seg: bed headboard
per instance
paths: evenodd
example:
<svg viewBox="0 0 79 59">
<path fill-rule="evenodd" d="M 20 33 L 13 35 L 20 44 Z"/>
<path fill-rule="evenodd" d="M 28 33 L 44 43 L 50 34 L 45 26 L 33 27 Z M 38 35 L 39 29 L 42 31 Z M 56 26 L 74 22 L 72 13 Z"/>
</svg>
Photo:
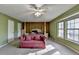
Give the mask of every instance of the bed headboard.
<svg viewBox="0 0 79 59">
<path fill-rule="evenodd" d="M 34 31 L 41 32 L 41 29 L 32 29 L 32 33 Z"/>
</svg>

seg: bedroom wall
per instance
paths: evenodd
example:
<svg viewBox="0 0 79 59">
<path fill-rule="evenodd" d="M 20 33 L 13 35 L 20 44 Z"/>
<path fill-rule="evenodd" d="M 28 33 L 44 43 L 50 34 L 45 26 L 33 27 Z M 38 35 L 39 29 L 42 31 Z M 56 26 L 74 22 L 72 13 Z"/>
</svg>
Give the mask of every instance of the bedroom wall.
<svg viewBox="0 0 79 59">
<path fill-rule="evenodd" d="M 5 44 L 8 43 L 8 19 L 10 19 L 14 21 L 14 36 L 17 37 L 18 30 L 17 27 L 17 23 L 21 21 L 18 21 L 18 20 L 8 16 L 4 14 L 0 13 L 0 46 Z"/>
<path fill-rule="evenodd" d="M 53 39 L 53 40 L 66 46 L 70 48 L 76 52 L 79 53 L 79 45 L 64 39 L 57 37 L 57 29 L 58 31 L 57 27 L 57 23 L 60 21 L 62 21 L 61 19 L 71 15 L 75 13 L 79 12 L 79 5 L 76 6 L 69 10 L 64 13 L 56 18 L 50 22 L 50 35 Z M 66 20 L 62 20 L 64 21 Z"/>
<path fill-rule="evenodd" d="M 25 29 L 26 33 L 30 33 L 32 29 L 33 29 L 37 28 L 42 30 L 43 34 L 44 32 L 44 22 L 25 22 L 27 23 L 23 23 L 25 24 L 23 25 Z M 46 22 L 46 32 L 49 33 L 49 22 Z"/>
</svg>

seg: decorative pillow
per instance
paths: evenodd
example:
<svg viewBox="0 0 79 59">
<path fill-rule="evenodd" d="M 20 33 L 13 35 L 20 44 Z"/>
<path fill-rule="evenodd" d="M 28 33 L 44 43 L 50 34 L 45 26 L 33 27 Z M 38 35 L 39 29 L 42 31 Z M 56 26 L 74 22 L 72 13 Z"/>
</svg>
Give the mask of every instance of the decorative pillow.
<svg viewBox="0 0 79 59">
<path fill-rule="evenodd" d="M 40 38 L 42 41 L 46 38 L 44 36 L 40 36 Z"/>
<path fill-rule="evenodd" d="M 31 40 L 32 40 L 32 39 L 31 35 L 27 35 L 29 36 L 26 36 L 26 40 L 29 40 L 27 41 Z"/>
<path fill-rule="evenodd" d="M 30 40 L 35 40 L 35 35 L 32 34 L 31 37 L 32 39 Z"/>
<path fill-rule="evenodd" d="M 26 38 L 25 36 L 21 36 L 20 39 L 21 40 L 23 41 L 27 39 Z"/>
<path fill-rule="evenodd" d="M 41 40 L 40 37 L 41 36 L 37 34 L 36 36 L 35 34 L 35 40 Z"/>
</svg>

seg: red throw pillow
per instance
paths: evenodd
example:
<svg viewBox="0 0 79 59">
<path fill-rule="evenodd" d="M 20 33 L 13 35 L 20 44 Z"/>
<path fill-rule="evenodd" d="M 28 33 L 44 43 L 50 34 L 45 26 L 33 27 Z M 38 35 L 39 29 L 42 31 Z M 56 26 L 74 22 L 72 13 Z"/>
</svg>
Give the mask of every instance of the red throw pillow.
<svg viewBox="0 0 79 59">
<path fill-rule="evenodd" d="M 44 36 L 40 36 L 40 38 L 43 42 L 44 39 Z"/>
<path fill-rule="evenodd" d="M 21 40 L 23 41 L 27 38 L 25 36 L 21 36 L 20 39 Z"/>
<path fill-rule="evenodd" d="M 35 36 L 34 37 L 33 35 L 32 40 L 35 40 Z"/>
<path fill-rule="evenodd" d="M 29 40 L 27 41 L 32 40 L 32 38 L 29 34 L 27 37 L 26 35 L 26 40 Z"/>
<path fill-rule="evenodd" d="M 39 40 L 40 41 L 41 40 L 40 35 L 37 34 L 35 37 L 35 40 Z"/>
<path fill-rule="evenodd" d="M 31 38 L 31 40 L 35 40 L 35 38 L 36 34 L 30 34 Z"/>
</svg>

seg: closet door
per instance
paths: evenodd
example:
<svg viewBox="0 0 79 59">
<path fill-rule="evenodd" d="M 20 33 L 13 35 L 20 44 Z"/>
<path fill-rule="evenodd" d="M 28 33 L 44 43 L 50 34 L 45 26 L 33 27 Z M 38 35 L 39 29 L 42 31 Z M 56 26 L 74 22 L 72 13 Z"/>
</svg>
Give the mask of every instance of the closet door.
<svg viewBox="0 0 79 59">
<path fill-rule="evenodd" d="M 10 42 L 14 40 L 14 21 L 10 20 L 8 20 L 8 42 Z"/>
</svg>

